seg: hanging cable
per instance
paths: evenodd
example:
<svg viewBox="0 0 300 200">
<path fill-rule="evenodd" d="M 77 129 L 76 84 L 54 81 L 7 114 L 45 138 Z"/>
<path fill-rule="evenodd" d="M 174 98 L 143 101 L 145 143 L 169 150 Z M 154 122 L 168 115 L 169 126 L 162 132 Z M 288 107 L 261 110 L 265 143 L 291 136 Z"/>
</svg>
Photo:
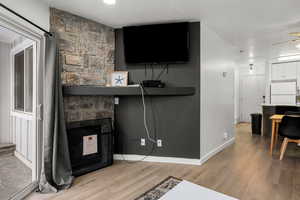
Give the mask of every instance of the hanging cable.
<svg viewBox="0 0 300 200">
<path fill-rule="evenodd" d="M 164 72 L 165 72 L 166 69 L 167 71 L 167 75 L 168 73 L 168 66 L 170 65 L 166 64 L 161 71 L 157 77 L 156 80 L 159 80 Z"/>
<path fill-rule="evenodd" d="M 147 123 L 147 118 L 146 105 L 145 100 L 144 89 L 141 83 L 140 86 L 142 98 L 143 108 L 143 116 L 144 126 L 147 136 L 148 140 L 151 141 L 151 142 L 156 144 L 157 143 L 156 140 L 151 138 Z"/>
</svg>

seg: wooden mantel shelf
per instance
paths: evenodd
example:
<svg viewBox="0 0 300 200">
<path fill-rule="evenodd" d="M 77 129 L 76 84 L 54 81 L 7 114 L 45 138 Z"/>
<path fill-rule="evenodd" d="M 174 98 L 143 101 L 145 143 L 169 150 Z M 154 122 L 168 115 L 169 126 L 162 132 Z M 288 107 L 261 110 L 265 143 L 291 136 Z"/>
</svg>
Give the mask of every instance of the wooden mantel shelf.
<svg viewBox="0 0 300 200">
<path fill-rule="evenodd" d="M 64 86 L 63 89 L 64 96 L 136 96 L 141 95 L 141 91 L 139 87 L 113 87 L 93 86 Z M 145 95 L 148 96 L 190 96 L 195 94 L 195 88 L 193 87 L 167 87 L 163 88 L 145 88 Z"/>
</svg>

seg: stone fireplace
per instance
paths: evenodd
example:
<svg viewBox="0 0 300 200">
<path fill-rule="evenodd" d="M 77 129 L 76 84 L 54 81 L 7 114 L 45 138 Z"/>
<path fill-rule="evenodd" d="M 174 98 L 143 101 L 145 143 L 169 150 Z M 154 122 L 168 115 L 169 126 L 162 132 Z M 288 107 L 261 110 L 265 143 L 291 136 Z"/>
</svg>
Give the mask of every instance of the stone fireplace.
<svg viewBox="0 0 300 200">
<path fill-rule="evenodd" d="M 59 40 L 59 63 L 63 69 L 62 76 L 63 85 L 95 85 L 104 86 L 108 83 L 110 75 L 114 70 L 115 33 L 113 28 L 103 25 L 88 19 L 83 18 L 55 8 L 51 8 L 50 25 L 51 32 L 55 32 Z M 65 115 L 67 122 L 107 118 L 113 118 L 113 114 L 114 106 L 112 97 L 84 96 L 81 97 L 78 96 L 74 97 L 64 97 Z"/>
</svg>

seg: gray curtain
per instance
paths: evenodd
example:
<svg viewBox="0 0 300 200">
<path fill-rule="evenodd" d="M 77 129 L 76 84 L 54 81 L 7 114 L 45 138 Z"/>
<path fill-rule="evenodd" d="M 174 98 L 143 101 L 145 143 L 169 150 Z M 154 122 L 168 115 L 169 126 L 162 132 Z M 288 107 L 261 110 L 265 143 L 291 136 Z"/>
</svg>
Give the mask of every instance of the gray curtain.
<svg viewBox="0 0 300 200">
<path fill-rule="evenodd" d="M 43 160 L 39 186 L 39 192 L 46 193 L 56 192 L 59 190 L 69 188 L 73 181 L 71 164 L 69 155 L 68 144 L 64 115 L 62 91 L 61 74 L 61 69 L 59 63 L 59 58 L 56 39 L 57 38 L 45 35 L 45 40 L 46 44 L 45 49 L 45 74 L 44 97 L 44 122 L 43 145 Z"/>
</svg>

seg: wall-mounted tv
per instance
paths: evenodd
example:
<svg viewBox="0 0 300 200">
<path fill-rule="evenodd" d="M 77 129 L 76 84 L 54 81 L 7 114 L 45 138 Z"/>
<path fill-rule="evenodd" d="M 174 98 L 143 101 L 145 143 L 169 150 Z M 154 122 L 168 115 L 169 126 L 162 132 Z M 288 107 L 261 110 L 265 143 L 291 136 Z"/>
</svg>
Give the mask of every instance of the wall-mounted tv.
<svg viewBox="0 0 300 200">
<path fill-rule="evenodd" d="M 188 21 L 183 23 L 179 23 L 161 24 L 154 25 L 132 26 L 123 28 L 124 45 L 125 57 L 126 63 L 181 63 L 189 61 L 189 25 Z"/>
</svg>

